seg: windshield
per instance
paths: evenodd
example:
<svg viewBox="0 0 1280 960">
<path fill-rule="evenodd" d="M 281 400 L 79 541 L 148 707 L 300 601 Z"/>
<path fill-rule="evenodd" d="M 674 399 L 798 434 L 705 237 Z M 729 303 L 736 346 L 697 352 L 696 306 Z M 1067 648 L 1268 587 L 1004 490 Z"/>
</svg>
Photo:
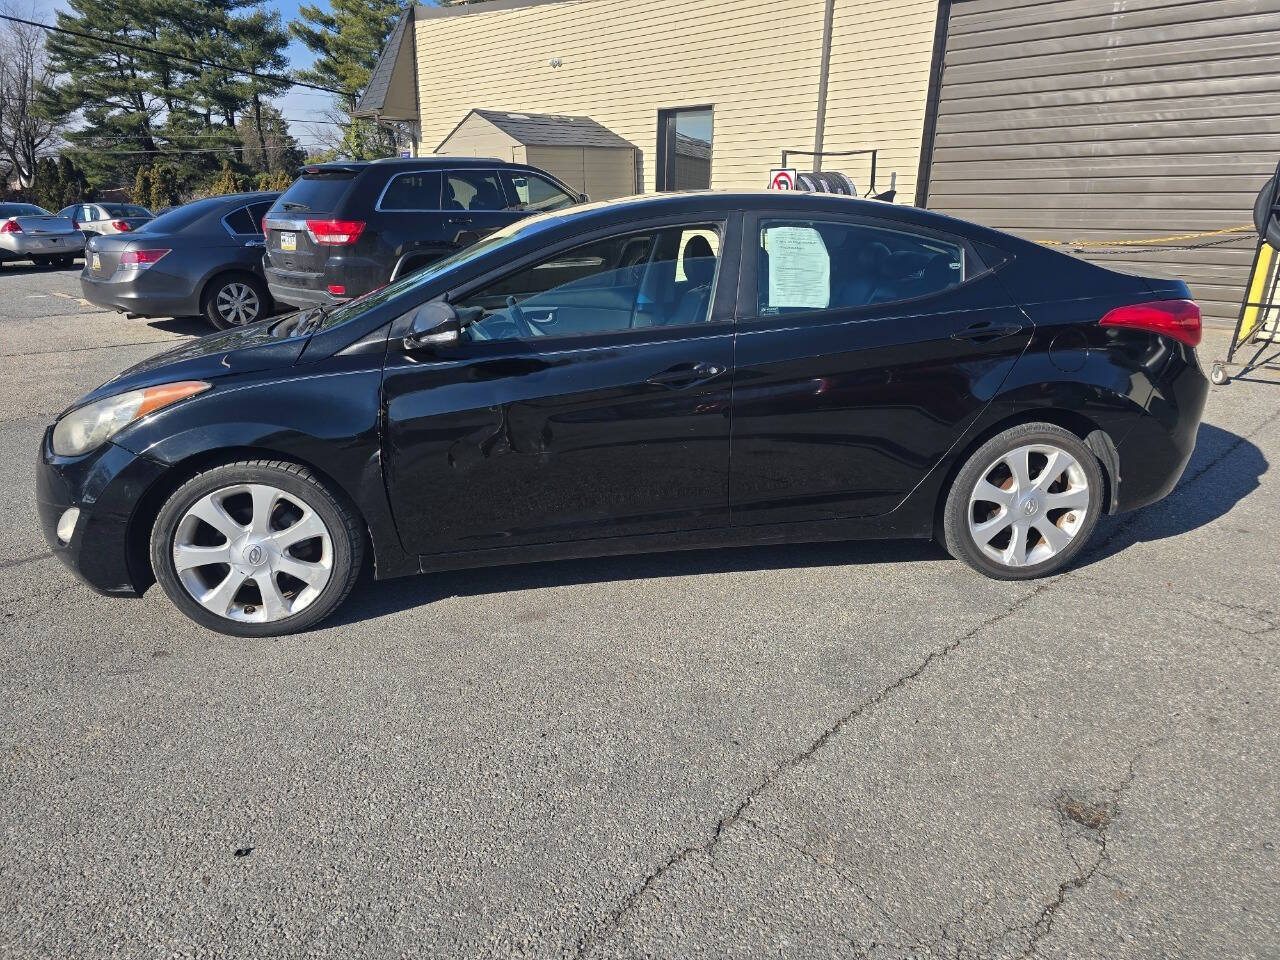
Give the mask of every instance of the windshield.
<svg viewBox="0 0 1280 960">
<path fill-rule="evenodd" d="M 404 277 L 374 290 L 335 309 L 326 316 L 319 329 L 327 329 L 349 321 L 396 297 L 432 282 L 446 272 L 453 270 L 552 224 L 564 215 L 555 213 L 550 213 L 521 220 L 488 235 L 476 243 Z"/>
</svg>

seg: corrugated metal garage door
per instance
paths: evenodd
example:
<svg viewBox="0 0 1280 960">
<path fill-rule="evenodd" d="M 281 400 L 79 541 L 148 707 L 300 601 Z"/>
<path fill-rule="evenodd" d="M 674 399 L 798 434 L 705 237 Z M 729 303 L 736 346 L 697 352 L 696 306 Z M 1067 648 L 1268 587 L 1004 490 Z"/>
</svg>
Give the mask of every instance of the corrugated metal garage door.
<svg viewBox="0 0 1280 960">
<path fill-rule="evenodd" d="M 1034 239 L 1116 241 L 1220 229 L 1250 222 L 1255 193 L 1275 168 L 1280 149 L 1280 0 L 956 0 L 951 8 L 940 89 L 928 206 Z M 1254 238 L 1252 234 L 1194 251 L 1139 249 L 1088 250 L 1081 255 L 1128 271 L 1186 278 L 1209 317 L 1234 320 L 1251 260 Z"/>
</svg>

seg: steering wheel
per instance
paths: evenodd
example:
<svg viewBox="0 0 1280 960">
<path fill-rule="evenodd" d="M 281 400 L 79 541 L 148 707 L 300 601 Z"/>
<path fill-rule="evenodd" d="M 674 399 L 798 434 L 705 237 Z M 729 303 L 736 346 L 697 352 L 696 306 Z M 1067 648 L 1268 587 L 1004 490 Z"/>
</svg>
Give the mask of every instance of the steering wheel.
<svg viewBox="0 0 1280 960">
<path fill-rule="evenodd" d="M 541 335 L 533 327 L 513 296 L 508 296 L 505 302 L 512 320 L 522 338 L 530 339 Z"/>
</svg>

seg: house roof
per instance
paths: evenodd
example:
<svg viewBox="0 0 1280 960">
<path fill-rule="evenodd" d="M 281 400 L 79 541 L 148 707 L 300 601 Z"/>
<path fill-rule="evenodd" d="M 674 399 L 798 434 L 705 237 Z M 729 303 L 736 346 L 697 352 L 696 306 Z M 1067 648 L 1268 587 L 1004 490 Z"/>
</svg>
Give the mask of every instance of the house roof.
<svg viewBox="0 0 1280 960">
<path fill-rule="evenodd" d="M 388 94 L 391 89 L 407 32 L 408 39 L 407 54 L 411 61 L 413 54 L 413 23 L 416 9 L 411 5 L 402 14 L 391 34 L 372 72 L 368 83 L 355 112 L 355 116 L 374 116 L 383 113 L 387 106 Z"/>
<path fill-rule="evenodd" d="M 605 147 L 635 149 L 632 144 L 589 117 L 579 116 L 536 114 L 518 111 L 500 111 L 474 108 L 470 113 L 479 116 L 524 145 Z"/>
</svg>

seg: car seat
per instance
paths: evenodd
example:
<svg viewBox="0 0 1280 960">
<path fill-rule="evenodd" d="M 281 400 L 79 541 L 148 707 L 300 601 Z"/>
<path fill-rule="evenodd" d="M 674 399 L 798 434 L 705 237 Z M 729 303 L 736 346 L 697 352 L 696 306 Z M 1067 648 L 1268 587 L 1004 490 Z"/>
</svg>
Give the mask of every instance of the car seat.
<svg viewBox="0 0 1280 960">
<path fill-rule="evenodd" d="M 710 295 L 716 269 L 716 258 L 708 240 L 702 236 L 694 236 L 686 244 L 682 255 L 681 262 L 687 283 L 687 287 L 665 325 L 685 325 L 703 322 L 706 318 Z"/>
</svg>

